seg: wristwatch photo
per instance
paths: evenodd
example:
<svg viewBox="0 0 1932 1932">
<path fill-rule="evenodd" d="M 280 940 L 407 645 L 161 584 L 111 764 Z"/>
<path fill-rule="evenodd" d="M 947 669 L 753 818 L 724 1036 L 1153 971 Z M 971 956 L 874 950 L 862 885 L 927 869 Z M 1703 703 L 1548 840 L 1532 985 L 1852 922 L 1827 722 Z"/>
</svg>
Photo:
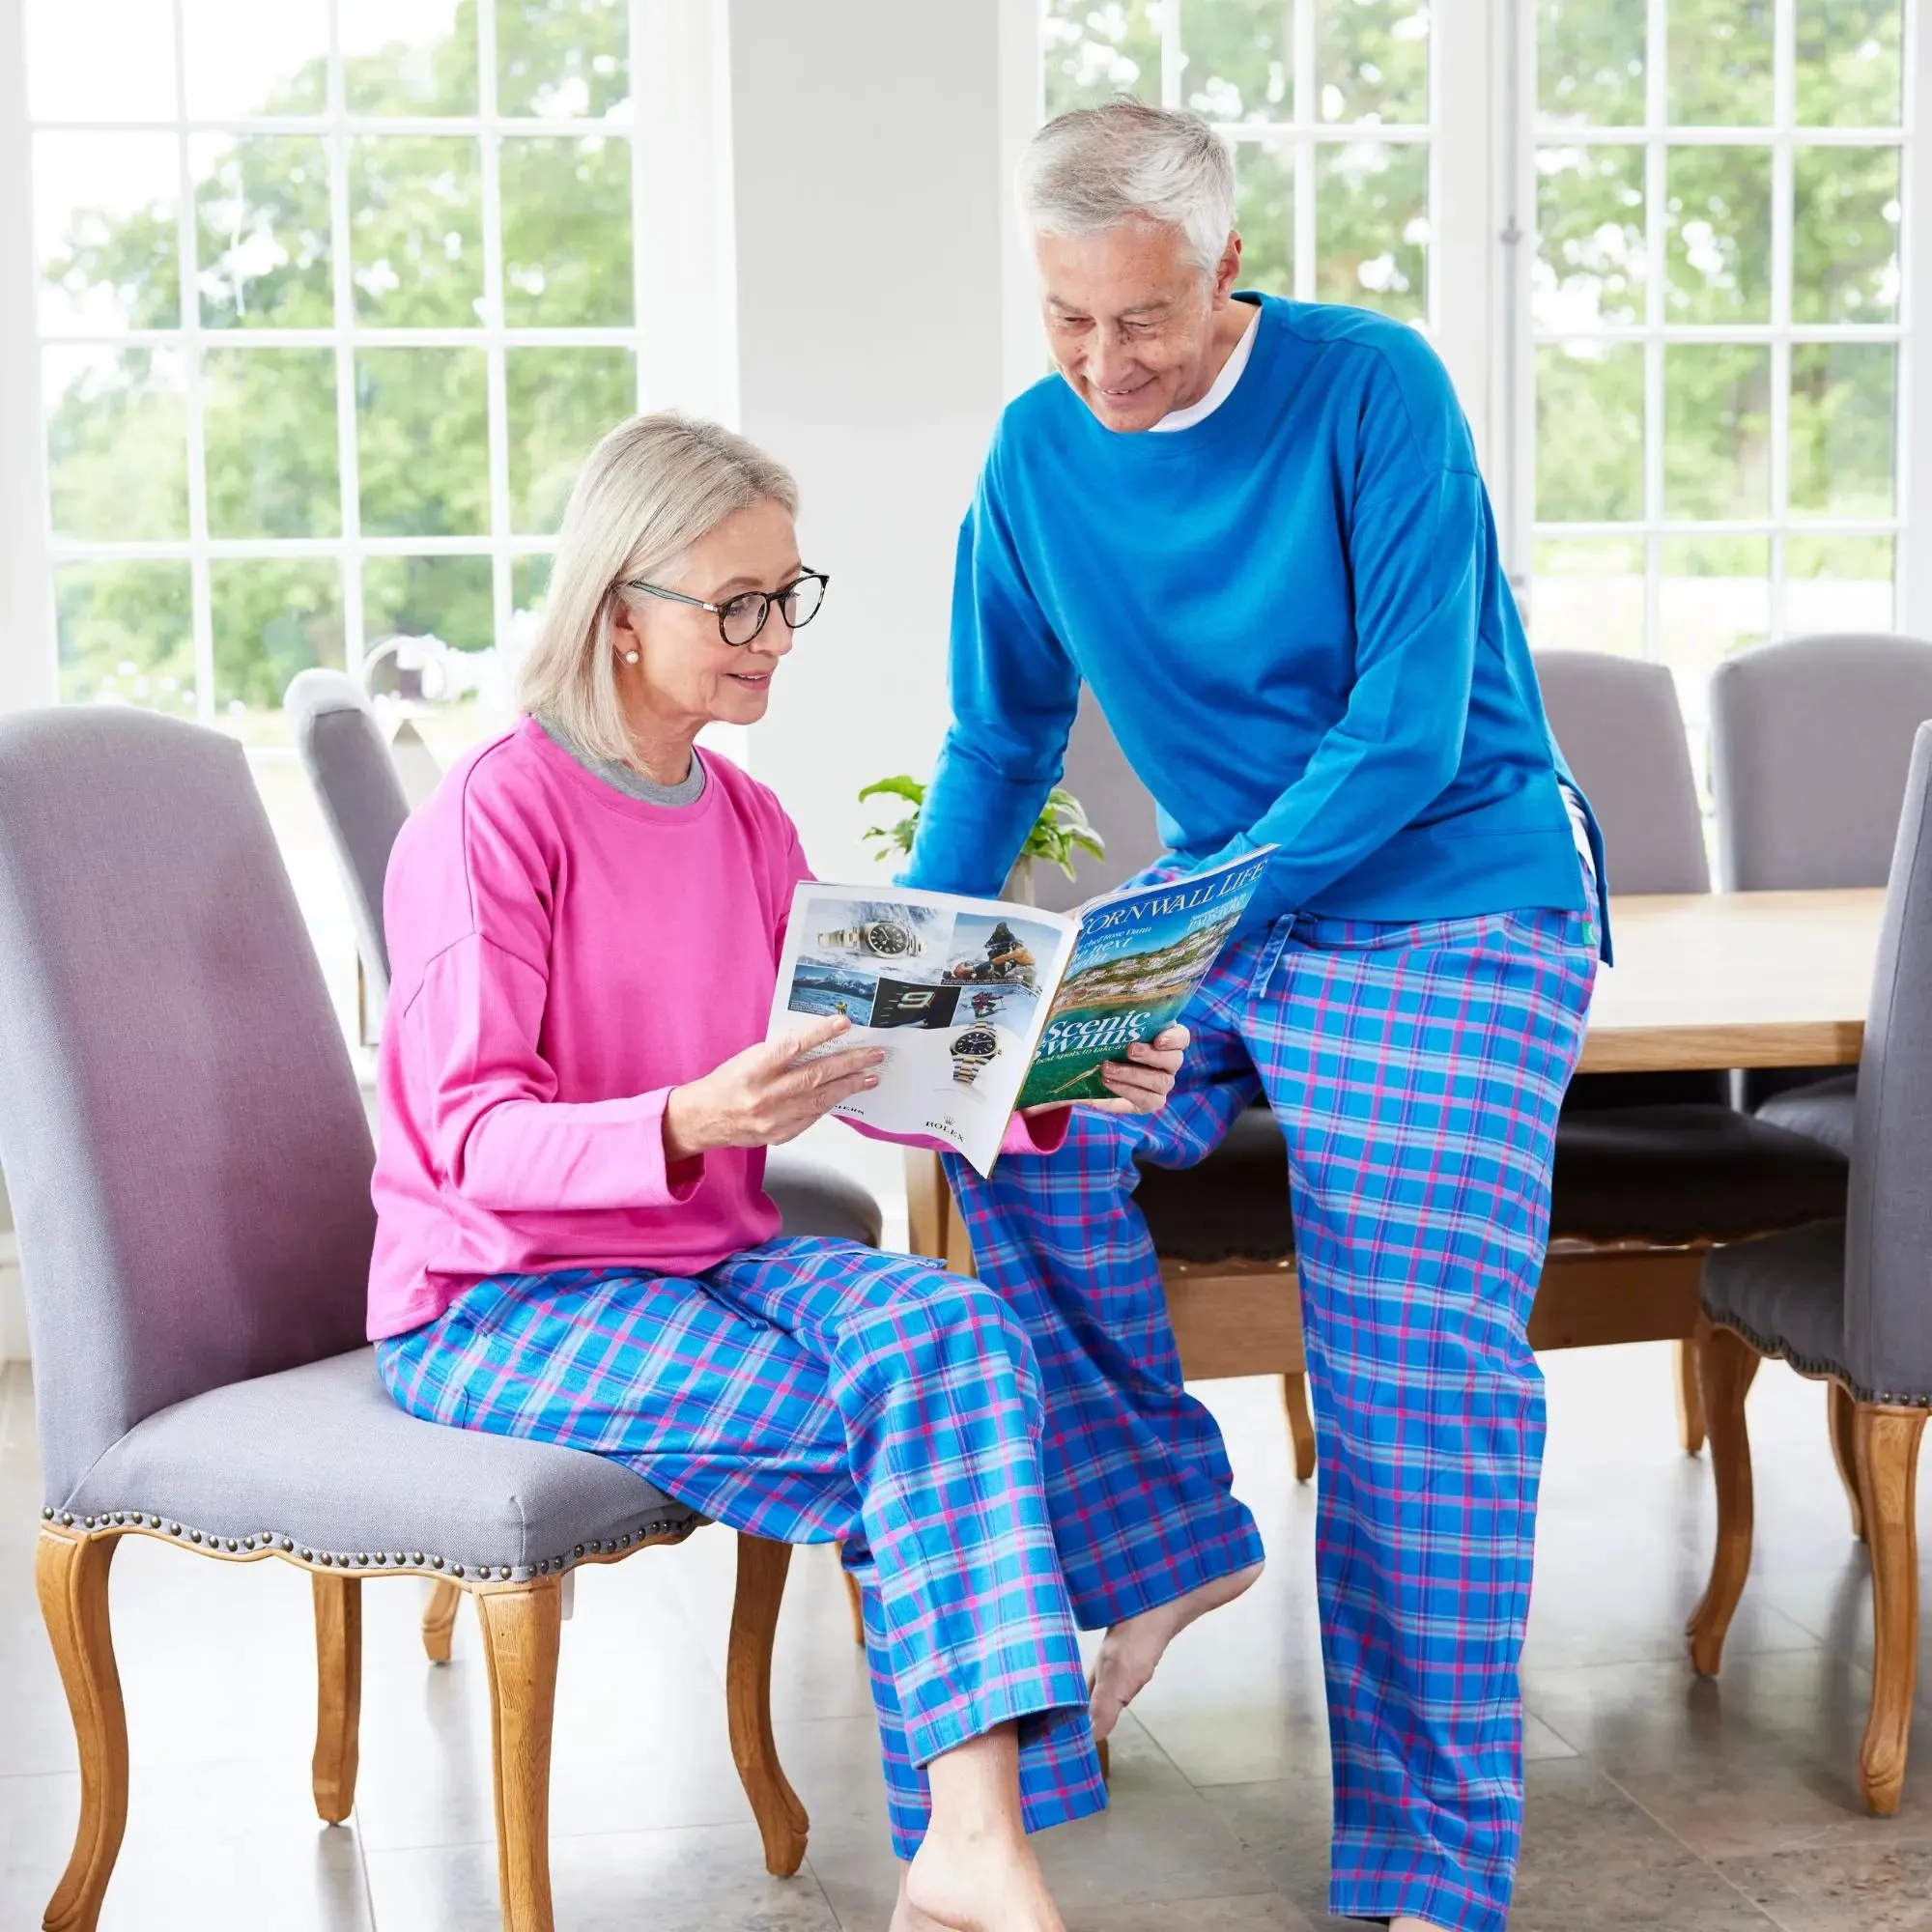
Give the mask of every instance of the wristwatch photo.
<svg viewBox="0 0 1932 1932">
<path fill-rule="evenodd" d="M 878 957 L 898 959 L 918 956 L 923 951 L 922 941 L 910 925 L 901 920 L 886 917 L 820 934 L 819 945 L 849 951 L 867 952 Z"/>
<path fill-rule="evenodd" d="M 957 1084 L 970 1086 L 979 1074 L 1001 1051 L 998 1036 L 990 1027 L 976 1026 L 965 1029 L 952 1041 L 948 1050 L 952 1060 L 953 1077 Z"/>
</svg>

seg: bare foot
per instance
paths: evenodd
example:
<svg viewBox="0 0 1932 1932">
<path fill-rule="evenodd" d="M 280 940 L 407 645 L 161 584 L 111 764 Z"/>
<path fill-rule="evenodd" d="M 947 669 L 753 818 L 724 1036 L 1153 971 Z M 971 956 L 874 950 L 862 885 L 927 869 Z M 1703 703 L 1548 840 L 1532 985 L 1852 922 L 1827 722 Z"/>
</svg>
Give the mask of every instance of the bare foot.
<svg viewBox="0 0 1932 1932">
<path fill-rule="evenodd" d="M 1261 1575 L 1264 1565 L 1259 1564 L 1209 1581 L 1178 1598 L 1124 1620 L 1109 1629 L 1096 1658 L 1090 1685 L 1091 1717 L 1095 1741 L 1107 1740 L 1123 1710 L 1151 1679 L 1168 1644 L 1182 1630 L 1203 1615 L 1229 1603 L 1248 1589 Z"/>
<path fill-rule="evenodd" d="M 892 1932 L 1064 1932 L 1064 1924 L 1026 1839 L 980 1836 L 949 1839 L 930 1829 L 903 1876 Z"/>
<path fill-rule="evenodd" d="M 1412 1916 L 1405 1915 L 1389 1920 L 1389 1932 L 1440 1932 L 1433 1923 Z"/>
</svg>

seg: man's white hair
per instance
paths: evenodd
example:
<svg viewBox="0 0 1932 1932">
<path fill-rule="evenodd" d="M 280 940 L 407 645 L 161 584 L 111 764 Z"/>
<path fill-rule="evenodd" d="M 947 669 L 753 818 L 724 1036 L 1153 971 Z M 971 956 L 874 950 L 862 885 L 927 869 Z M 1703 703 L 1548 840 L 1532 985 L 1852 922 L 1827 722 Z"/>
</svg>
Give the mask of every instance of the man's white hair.
<svg viewBox="0 0 1932 1932">
<path fill-rule="evenodd" d="M 616 688 L 611 618 L 619 601 L 635 609 L 646 599 L 623 588 L 625 581 L 671 574 L 685 553 L 735 512 L 773 500 L 796 516 L 799 493 L 789 472 L 748 440 L 712 422 L 662 412 L 634 416 L 607 434 L 584 461 L 565 510 L 538 633 L 520 677 L 519 708 L 553 719 L 581 747 L 602 759 L 628 762 L 633 751 Z"/>
<path fill-rule="evenodd" d="M 1023 212 L 1035 232 L 1078 238 L 1103 233 L 1138 218 L 1179 229 L 1194 264 L 1210 273 L 1221 258 L 1235 224 L 1236 192 L 1233 166 L 1226 146 L 1202 117 L 1122 99 L 1097 106 L 1070 111 L 1044 125 L 1029 143 L 1018 168 L 1018 186 Z"/>
</svg>

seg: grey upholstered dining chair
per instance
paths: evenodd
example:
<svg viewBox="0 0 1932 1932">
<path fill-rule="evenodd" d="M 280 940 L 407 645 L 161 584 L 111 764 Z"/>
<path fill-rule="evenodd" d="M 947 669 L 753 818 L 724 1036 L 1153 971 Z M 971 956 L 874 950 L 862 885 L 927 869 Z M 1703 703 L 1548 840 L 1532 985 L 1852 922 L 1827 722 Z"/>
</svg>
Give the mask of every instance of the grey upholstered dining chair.
<svg viewBox="0 0 1932 1932">
<path fill-rule="evenodd" d="M 372 1004 L 379 1012 L 389 988 L 389 962 L 384 922 L 383 892 L 390 851 L 410 810 L 402 781 L 369 700 L 358 685 L 342 672 L 317 668 L 292 679 L 284 701 L 297 750 L 316 794 L 336 849 L 354 917 L 365 1023 Z M 765 1184 L 790 1236 L 846 1238 L 876 1248 L 883 1237 L 881 1206 L 868 1190 L 827 1164 L 779 1149 L 768 1157 Z M 433 1661 L 447 1662 L 459 1593 L 440 1582 L 432 1590 L 423 1619 L 424 1647 Z M 845 1574 L 856 1641 L 864 1636 L 857 1583 Z M 419 741 L 413 752 L 419 763 L 433 756 Z"/>
<path fill-rule="evenodd" d="M 1620 1292 L 1638 1300 L 1660 1277 L 1689 1277 L 1682 1312 L 1694 1321 L 1695 1267 L 1703 1248 L 1838 1211 L 1846 1178 L 1842 1157 L 1801 1136 L 1752 1120 L 1728 1105 L 1728 1075 L 1720 1069 L 1671 1073 L 1582 1074 L 1574 1083 L 1559 1125 L 1551 1233 L 1556 1246 L 1616 1253 Z M 1710 890 L 1709 865 L 1684 723 L 1671 674 L 1664 667 L 1604 653 L 1556 650 L 1537 654 L 1536 668 L 1551 730 L 1600 820 L 1610 889 L 1624 895 L 1697 894 Z M 1684 1447 L 1697 1451 L 1704 1437 L 1695 1341 L 1678 1336 L 1678 1392 Z"/>
<path fill-rule="evenodd" d="M 1723 887 L 1743 891 L 1884 887 L 1887 882 L 1915 733 L 1932 715 L 1932 643 L 1893 635 L 1827 635 L 1789 639 L 1742 653 L 1718 665 L 1711 686 L 1714 781 Z M 1813 1135 L 1850 1155 L 1856 1076 L 1848 1071 L 1820 1068 L 1746 1071 L 1743 1095 L 1759 1117 Z"/>
<path fill-rule="evenodd" d="M 76 1842 L 45 1923 L 92 1927 L 118 1855 L 128 1802 L 128 1741 L 108 1615 L 108 1571 L 121 1538 L 141 1534 L 222 1561 L 284 1560 L 311 1574 L 320 1685 L 311 1788 L 324 1820 L 349 1816 L 357 1771 L 361 1580 L 397 1575 L 445 1579 L 476 1601 L 489 1662 L 503 1923 L 514 1932 L 550 1932 L 547 1819 L 551 1722 L 564 1576 L 689 1536 L 698 1519 L 630 1470 L 594 1455 L 412 1420 L 388 1398 L 362 1335 L 371 1237 L 371 1142 L 353 1069 L 242 747 L 228 736 L 134 710 L 68 709 L 0 720 L 0 1155 L 16 1217 L 34 1360 L 45 1498 L 37 1560 L 39 1594 L 69 1698 L 82 1769 Z M 808 1821 L 777 1762 L 768 1718 L 771 1647 L 789 1550 L 742 1537 L 726 1685 L 734 1752 L 775 1872 L 798 1868 Z"/>
<path fill-rule="evenodd" d="M 1829 1380 L 1833 1443 L 1869 1548 L 1875 1630 L 1871 1703 L 1859 1759 L 1859 1782 L 1869 1808 L 1887 1816 L 1897 1808 L 1906 1766 L 1918 1659 L 1918 1567 L 1915 1499 L 1918 1453 L 1932 1396 L 1932 1299 L 1926 1294 L 1926 1256 L 1932 1252 L 1932 724 L 1917 731 L 1895 841 L 1857 1088 L 1848 1202 L 1844 1216 L 1715 1251 L 1704 1267 L 1703 1306 L 1711 1326 L 1702 1353 L 1718 1508 L 1717 1540 L 1709 1586 L 1690 1626 L 1690 1658 L 1700 1674 L 1715 1674 L 1750 1561 L 1754 1507 L 1745 1400 L 1761 1357 L 1779 1354 L 1803 1374 Z"/>
</svg>

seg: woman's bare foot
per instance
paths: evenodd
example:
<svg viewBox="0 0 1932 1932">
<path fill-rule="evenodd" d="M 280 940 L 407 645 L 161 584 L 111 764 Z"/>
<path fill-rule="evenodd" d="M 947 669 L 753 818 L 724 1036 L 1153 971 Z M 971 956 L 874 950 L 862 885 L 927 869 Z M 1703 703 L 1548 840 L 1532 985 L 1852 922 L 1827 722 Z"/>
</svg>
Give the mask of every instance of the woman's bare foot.
<svg viewBox="0 0 1932 1932">
<path fill-rule="evenodd" d="M 1064 1932 L 1063 1922 L 1026 1839 L 954 1841 L 930 1829 L 911 1863 L 903 1872 L 892 1932 Z"/>
<path fill-rule="evenodd" d="M 1264 1565 L 1257 1565 L 1211 1580 L 1176 1599 L 1113 1625 L 1102 1641 L 1091 1678 L 1090 1700 L 1093 1728 L 1096 1741 L 1108 1739 L 1121 1714 L 1150 1680 L 1170 1641 L 1190 1623 L 1244 1593 L 1261 1576 Z"/>
</svg>

